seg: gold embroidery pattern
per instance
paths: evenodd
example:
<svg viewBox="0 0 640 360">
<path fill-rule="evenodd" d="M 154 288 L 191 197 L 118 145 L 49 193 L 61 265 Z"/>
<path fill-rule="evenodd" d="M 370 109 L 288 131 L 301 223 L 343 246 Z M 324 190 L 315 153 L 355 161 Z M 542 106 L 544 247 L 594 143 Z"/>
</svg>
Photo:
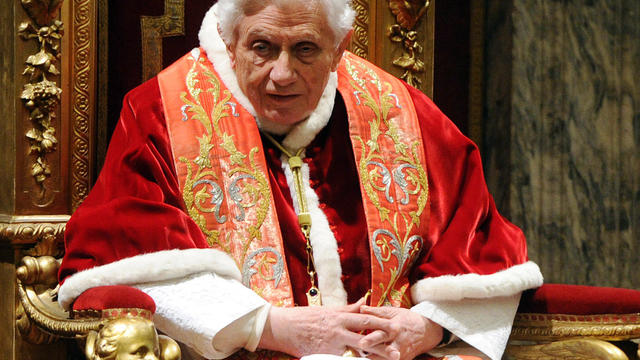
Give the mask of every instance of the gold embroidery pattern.
<svg viewBox="0 0 640 360">
<path fill-rule="evenodd" d="M 205 66 L 205 59 L 197 51 L 190 56 L 193 63 L 186 79 L 188 92 L 181 93 L 183 121 L 198 120 L 204 129 L 204 133 L 198 139 L 200 146 L 198 156 L 191 160 L 183 156 L 178 160 L 186 165 L 187 175 L 183 190 L 183 197 L 190 216 L 198 225 L 207 237 L 210 246 L 220 248 L 234 257 L 240 269 L 246 266 L 247 255 L 253 241 L 261 239 L 261 227 L 267 216 L 270 206 L 270 190 L 264 170 L 259 168 L 255 158 L 259 151 L 257 147 L 252 148 L 247 155 L 238 150 L 233 136 L 225 132 L 222 122 L 226 119 L 232 121 L 235 115 L 235 104 L 231 103 L 231 93 L 227 90 L 222 90 L 217 76 Z M 215 173 L 212 161 L 229 157 L 227 180 Z M 257 261 L 261 268 L 260 274 L 265 274 L 264 266 L 272 265 L 274 275 L 270 278 L 277 282 L 281 275 L 277 268 L 278 263 L 261 258 Z M 204 213 L 213 213 L 218 224 L 208 224 Z M 211 110 L 208 114 L 203 104 L 210 104 Z M 253 209 L 251 214 L 246 214 L 246 209 Z M 232 210 L 229 199 L 235 206 Z"/>
<path fill-rule="evenodd" d="M 427 174 L 420 158 L 421 141 L 417 140 L 409 144 L 402 142 L 406 135 L 401 133 L 396 113 L 402 108 L 397 95 L 393 93 L 391 84 L 381 80 L 373 70 L 353 56 L 346 56 L 344 64 L 350 77 L 349 81 L 358 106 L 364 106 L 371 110 L 368 139 L 363 139 L 361 135 L 355 137 L 362 153 L 358 163 L 362 186 L 369 201 L 377 210 L 382 228 L 374 231 L 371 237 L 371 246 L 381 270 L 390 272 L 390 279 L 388 284 L 379 283 L 382 294 L 380 303 L 393 303 L 397 305 L 410 301 L 404 297 L 408 284 L 398 284 L 398 280 L 403 277 L 419 253 L 423 244 L 423 239 L 417 231 L 428 200 L 428 185 Z M 389 152 L 383 145 L 390 142 L 393 150 Z M 389 170 L 388 166 L 393 166 L 393 170 Z"/>
</svg>

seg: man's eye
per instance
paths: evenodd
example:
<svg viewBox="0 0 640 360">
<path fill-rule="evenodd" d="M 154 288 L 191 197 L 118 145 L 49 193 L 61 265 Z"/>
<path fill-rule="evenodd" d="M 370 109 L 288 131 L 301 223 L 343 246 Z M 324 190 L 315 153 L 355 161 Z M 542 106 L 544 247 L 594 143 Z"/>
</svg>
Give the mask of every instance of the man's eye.
<svg viewBox="0 0 640 360">
<path fill-rule="evenodd" d="M 257 42 L 255 42 L 252 46 L 252 50 L 257 54 L 261 56 L 267 56 L 270 50 L 270 47 L 268 43 L 261 41 Z"/>
<path fill-rule="evenodd" d="M 314 54 L 318 47 L 311 43 L 302 43 L 297 45 L 296 50 L 297 53 L 302 56 L 308 56 Z"/>
</svg>

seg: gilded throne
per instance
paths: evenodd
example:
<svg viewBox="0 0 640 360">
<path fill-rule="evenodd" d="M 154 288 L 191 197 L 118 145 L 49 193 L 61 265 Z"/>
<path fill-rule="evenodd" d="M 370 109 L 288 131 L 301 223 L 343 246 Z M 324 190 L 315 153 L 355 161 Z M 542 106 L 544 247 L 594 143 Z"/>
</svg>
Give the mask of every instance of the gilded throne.
<svg viewBox="0 0 640 360">
<path fill-rule="evenodd" d="M 123 343 L 133 337 L 137 349 L 144 347 L 165 360 L 179 358 L 179 351 L 173 340 L 156 334 L 151 321 L 153 308 L 152 300 L 143 308 L 128 308 L 126 299 L 144 294 L 128 293 L 116 308 L 93 312 L 66 313 L 55 303 L 58 268 L 65 222 L 87 194 L 103 159 L 110 132 L 116 122 L 122 97 L 127 90 L 147 79 L 194 46 L 201 17 L 213 1 L 171 0 L 148 2 L 63 0 L 16 1 L 9 8 L 16 11 L 4 14 L 3 49 L 12 49 L 13 62 L 3 69 L 9 80 L 3 91 L 9 105 L 0 110 L 8 120 L 3 125 L 2 178 L 0 195 L 0 253 L 3 259 L 0 276 L 2 280 L 0 357 L 11 359 L 34 358 L 108 358 L 114 352 L 100 349 L 113 335 Z M 525 295 L 515 323 L 507 356 L 516 359 L 625 359 L 638 357 L 637 347 L 628 340 L 640 338 L 640 294 L 631 290 L 546 285 Z M 431 95 L 433 88 L 435 1 L 356 0 L 354 4 L 358 12 L 351 50 L 358 55 L 367 58 Z"/>
</svg>

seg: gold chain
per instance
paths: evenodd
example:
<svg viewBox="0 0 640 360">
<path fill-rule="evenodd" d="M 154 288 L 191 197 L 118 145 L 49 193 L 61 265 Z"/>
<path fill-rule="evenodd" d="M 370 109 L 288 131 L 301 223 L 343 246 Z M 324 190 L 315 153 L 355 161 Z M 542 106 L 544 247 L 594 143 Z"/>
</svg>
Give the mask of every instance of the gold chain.
<svg viewBox="0 0 640 360">
<path fill-rule="evenodd" d="M 297 196 L 299 212 L 298 215 L 298 222 L 306 241 L 307 265 L 307 273 L 309 276 L 311 285 L 306 294 L 310 306 L 322 306 L 321 294 L 315 283 L 315 265 L 312 251 L 313 249 L 310 240 L 310 232 L 312 223 L 310 214 L 308 210 L 306 197 L 304 193 L 303 184 L 303 178 L 301 169 L 303 163 L 301 155 L 305 148 L 302 147 L 296 151 L 295 155 L 289 151 L 269 134 L 264 132 L 262 134 L 279 149 L 282 153 L 286 155 L 288 159 L 288 163 L 293 175 L 294 185 Z"/>
<path fill-rule="evenodd" d="M 310 278 L 311 286 L 306 294 L 309 306 L 322 306 L 322 301 L 320 292 L 315 283 L 315 265 L 312 253 L 313 249 L 310 242 L 311 217 L 308 211 L 306 199 L 303 188 L 303 178 L 301 170 L 303 162 L 300 156 L 304 150 L 304 147 L 297 149 L 295 156 L 270 135 L 263 132 L 263 135 L 278 148 L 281 152 L 287 156 L 289 165 L 291 169 L 294 179 L 294 184 L 297 195 L 299 208 L 298 221 L 302 232 L 306 240 L 307 266 L 307 272 Z M 342 357 L 355 357 L 359 356 L 358 352 L 353 348 L 347 347 Z M 371 295 L 370 289 L 365 296 L 365 300 Z"/>
</svg>

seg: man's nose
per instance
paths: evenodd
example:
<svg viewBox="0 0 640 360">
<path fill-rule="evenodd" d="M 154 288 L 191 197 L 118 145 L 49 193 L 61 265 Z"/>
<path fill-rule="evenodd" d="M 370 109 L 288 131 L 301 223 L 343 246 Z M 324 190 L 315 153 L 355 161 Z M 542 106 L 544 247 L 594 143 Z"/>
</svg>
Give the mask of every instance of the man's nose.
<svg viewBox="0 0 640 360">
<path fill-rule="evenodd" d="M 282 51 L 279 55 L 274 64 L 271 70 L 270 77 L 273 82 L 280 86 L 286 86 L 292 84 L 296 79 L 296 73 L 290 58 L 290 54 L 284 51 Z"/>
</svg>

